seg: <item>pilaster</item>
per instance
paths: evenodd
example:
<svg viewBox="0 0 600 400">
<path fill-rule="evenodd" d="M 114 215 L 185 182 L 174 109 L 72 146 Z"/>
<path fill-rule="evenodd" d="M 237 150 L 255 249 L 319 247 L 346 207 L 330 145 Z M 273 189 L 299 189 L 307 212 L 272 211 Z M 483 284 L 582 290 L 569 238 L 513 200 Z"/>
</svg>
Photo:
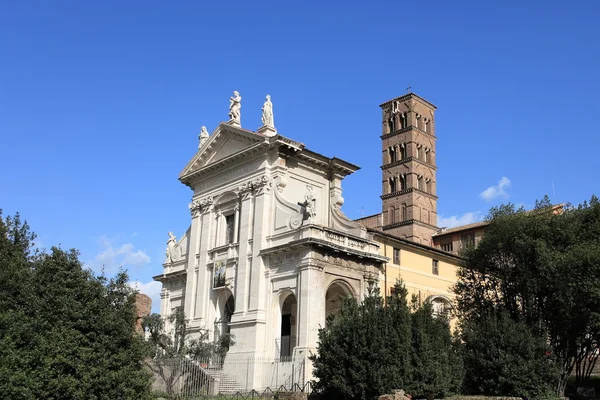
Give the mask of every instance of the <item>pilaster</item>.
<svg viewBox="0 0 600 400">
<path fill-rule="evenodd" d="M 198 243 L 197 250 L 193 252 L 190 249 L 189 257 L 193 259 L 197 264 L 197 272 L 196 279 L 198 283 L 193 306 L 193 325 L 199 326 L 205 329 L 207 321 L 203 320 L 202 316 L 207 315 L 206 312 L 212 286 L 210 276 L 210 272 L 206 266 L 208 262 L 208 251 L 212 238 L 211 232 L 214 228 L 213 217 L 210 211 L 213 203 L 213 199 L 209 197 L 199 202 L 198 213 L 197 219 L 199 220 Z"/>
<path fill-rule="evenodd" d="M 198 285 L 197 268 L 197 260 L 195 255 L 198 253 L 199 248 L 201 224 L 200 211 L 201 206 L 197 203 L 192 202 L 189 206 L 191 214 L 191 224 L 189 241 L 188 256 L 186 269 L 187 277 L 186 282 L 184 310 L 186 310 L 186 318 L 188 321 L 194 318 L 193 311 L 193 304 L 195 303 L 196 293 Z"/>
</svg>

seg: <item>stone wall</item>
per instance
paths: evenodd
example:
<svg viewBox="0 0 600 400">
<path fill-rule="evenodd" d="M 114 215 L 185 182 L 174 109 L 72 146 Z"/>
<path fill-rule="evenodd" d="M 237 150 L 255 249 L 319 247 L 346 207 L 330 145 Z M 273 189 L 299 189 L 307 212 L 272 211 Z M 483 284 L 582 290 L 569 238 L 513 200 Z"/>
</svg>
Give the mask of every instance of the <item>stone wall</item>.
<svg viewBox="0 0 600 400">
<path fill-rule="evenodd" d="M 140 334 L 143 334 L 142 323 L 143 318 L 150 315 L 152 306 L 152 301 L 150 297 L 146 295 L 141 293 L 137 293 L 135 302 L 136 312 L 136 320 L 135 331 Z"/>
</svg>

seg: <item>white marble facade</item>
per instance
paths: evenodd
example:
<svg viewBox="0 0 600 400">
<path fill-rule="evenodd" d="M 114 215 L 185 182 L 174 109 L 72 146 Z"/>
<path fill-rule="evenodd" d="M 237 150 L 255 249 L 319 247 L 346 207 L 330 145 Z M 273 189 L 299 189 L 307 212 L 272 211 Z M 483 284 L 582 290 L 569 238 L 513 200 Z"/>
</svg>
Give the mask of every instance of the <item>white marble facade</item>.
<svg viewBox="0 0 600 400">
<path fill-rule="evenodd" d="M 273 136 L 252 132 L 230 122 L 220 124 L 205 142 L 180 174 L 179 180 L 192 189 L 191 222 L 185 234 L 174 242 L 170 237 L 164 273 L 153 278 L 162 282 L 161 315 L 168 316 L 176 307 L 183 307 L 192 331 L 209 330 L 213 336 L 229 330 L 235 337 L 236 344 L 229 349 L 228 358 L 245 357 L 306 359 L 310 351 L 316 350 L 318 328 L 324 326 L 327 314 L 337 312 L 345 296 L 363 297 L 371 280 L 376 280 L 384 258 L 379 255 L 378 246 L 361 226 L 347 218 L 339 209 L 343 203 L 341 180 L 359 168 L 338 158 L 329 158 L 309 150 L 303 144 L 277 134 Z"/>
</svg>

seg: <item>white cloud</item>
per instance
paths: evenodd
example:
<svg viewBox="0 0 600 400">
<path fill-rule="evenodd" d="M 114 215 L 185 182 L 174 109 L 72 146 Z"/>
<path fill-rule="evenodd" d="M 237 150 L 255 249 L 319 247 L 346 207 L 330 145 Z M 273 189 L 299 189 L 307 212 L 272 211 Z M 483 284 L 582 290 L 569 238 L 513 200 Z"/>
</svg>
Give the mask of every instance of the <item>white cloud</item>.
<svg viewBox="0 0 600 400">
<path fill-rule="evenodd" d="M 102 250 L 97 254 L 93 260 L 86 262 L 86 266 L 99 272 L 103 267 L 108 276 L 113 272 L 115 272 L 121 267 L 125 268 L 132 267 L 137 267 L 148 263 L 152 260 L 144 251 L 135 249 L 135 247 L 132 243 L 116 244 L 113 242 L 117 239 L 110 239 L 106 236 L 102 236 L 99 240 Z"/>
<path fill-rule="evenodd" d="M 441 227 L 450 228 L 464 225 L 469 224 L 476 222 L 481 221 L 483 217 L 482 213 L 478 211 L 473 212 L 468 212 L 460 216 L 453 216 L 447 217 L 440 216 L 438 219 L 438 226 Z"/>
<path fill-rule="evenodd" d="M 486 189 L 481 193 L 480 192 L 480 197 L 486 200 L 486 201 L 490 201 L 499 198 L 509 198 L 507 191 L 511 186 L 511 181 L 506 177 L 502 177 L 496 186 L 491 186 Z"/>
<path fill-rule="evenodd" d="M 160 293 L 163 285 L 159 282 L 151 280 L 151 281 L 145 283 L 138 280 L 128 282 L 129 286 L 148 296 L 152 299 L 152 313 L 159 313 L 160 307 Z"/>
</svg>

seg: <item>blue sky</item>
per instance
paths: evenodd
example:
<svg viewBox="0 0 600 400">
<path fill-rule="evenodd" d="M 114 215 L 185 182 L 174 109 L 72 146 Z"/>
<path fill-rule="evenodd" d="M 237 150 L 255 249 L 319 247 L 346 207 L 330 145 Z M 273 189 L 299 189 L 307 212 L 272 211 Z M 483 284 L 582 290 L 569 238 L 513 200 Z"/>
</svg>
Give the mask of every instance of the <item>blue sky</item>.
<svg viewBox="0 0 600 400">
<path fill-rule="evenodd" d="M 188 228 L 190 191 L 176 177 L 196 151 L 199 129 L 205 124 L 211 132 L 219 122 L 227 120 L 228 99 L 234 89 L 243 96 L 242 125 L 253 130 L 260 126 L 260 109 L 267 93 L 272 95 L 276 126 L 281 134 L 305 143 L 312 150 L 359 164 L 362 169 L 344 181 L 345 213 L 354 218 L 379 212 L 381 185 L 380 103 L 405 93 L 407 86 L 436 105 L 439 213 L 441 226 L 480 220 L 490 207 L 506 201 L 529 206 L 546 193 L 555 201 L 578 203 L 599 192 L 599 148 L 600 72 L 600 3 L 593 1 L 508 1 L 256 2 L 60 1 L 0 2 L 0 206 L 8 215 L 20 211 L 38 234 L 43 248 L 55 244 L 81 250 L 83 262 L 97 270 L 103 265 L 110 275 L 122 264 L 154 299 L 154 310 L 158 310 L 159 284 L 148 283 L 161 271 L 168 230 L 179 236 Z"/>
</svg>

